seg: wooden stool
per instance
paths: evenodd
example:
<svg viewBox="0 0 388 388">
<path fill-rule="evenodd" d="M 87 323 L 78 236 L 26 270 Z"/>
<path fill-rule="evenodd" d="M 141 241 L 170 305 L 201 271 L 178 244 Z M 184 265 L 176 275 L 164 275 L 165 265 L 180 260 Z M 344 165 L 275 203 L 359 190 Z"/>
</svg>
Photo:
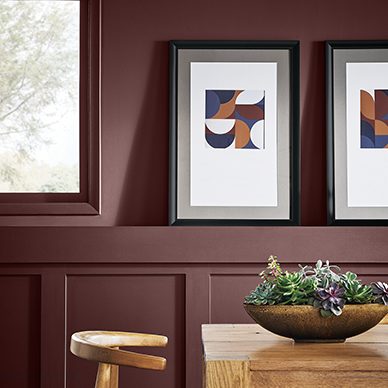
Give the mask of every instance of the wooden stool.
<svg viewBox="0 0 388 388">
<path fill-rule="evenodd" d="M 168 337 L 157 335 L 135 333 L 102 331 L 84 331 L 72 334 L 70 349 L 73 354 L 81 358 L 99 362 L 95 388 L 118 388 L 118 366 L 130 366 L 138 368 L 157 370 L 164 370 L 166 367 L 166 358 L 120 350 L 119 347 L 124 346 L 146 346 L 165 347 L 168 341 Z"/>
</svg>

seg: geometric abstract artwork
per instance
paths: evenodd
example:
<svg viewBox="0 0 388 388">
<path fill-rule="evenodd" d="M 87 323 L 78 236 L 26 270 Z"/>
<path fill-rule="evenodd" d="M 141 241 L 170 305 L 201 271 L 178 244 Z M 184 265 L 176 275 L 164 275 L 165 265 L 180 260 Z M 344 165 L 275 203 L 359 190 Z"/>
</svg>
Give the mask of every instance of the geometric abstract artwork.
<svg viewBox="0 0 388 388">
<path fill-rule="evenodd" d="M 361 90 L 360 93 L 361 139 L 361 148 L 388 148 L 388 90 L 377 89 L 372 91 L 368 90 Z"/>
<path fill-rule="evenodd" d="M 241 149 L 265 149 L 265 128 L 264 124 L 265 110 L 265 92 L 262 90 L 205 90 L 205 97 L 206 114 L 205 123 L 205 137 L 207 144 L 213 148 L 222 149 L 230 148 Z"/>
</svg>

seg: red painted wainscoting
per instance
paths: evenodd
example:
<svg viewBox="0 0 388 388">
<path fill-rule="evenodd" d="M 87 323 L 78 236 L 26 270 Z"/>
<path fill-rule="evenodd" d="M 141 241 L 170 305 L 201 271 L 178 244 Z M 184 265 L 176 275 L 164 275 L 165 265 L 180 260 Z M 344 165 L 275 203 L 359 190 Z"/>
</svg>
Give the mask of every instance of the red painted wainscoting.
<svg viewBox="0 0 388 388">
<path fill-rule="evenodd" d="M 388 279 L 388 232 L 386 228 L 266 228 L 262 227 L 232 228 L 159 227 L 75 228 L 0 228 L 0 342 L 6 351 L 0 352 L 0 386 L 10 388 L 39 387 L 48 388 L 65 387 L 72 388 L 93 386 L 97 365 L 75 357 L 68 352 L 70 335 L 75 331 L 97 329 L 135 331 L 165 334 L 170 340 L 167 348 L 151 350 L 168 358 L 168 369 L 164 372 L 158 372 L 121 368 L 121 381 L 123 386 L 181 388 L 197 388 L 201 386 L 201 358 L 200 325 L 204 323 L 241 323 L 250 321 L 242 307 L 242 298 L 257 284 L 257 274 L 270 254 L 278 254 L 288 268 L 295 268 L 298 262 L 312 262 L 315 258 L 329 259 L 347 269 L 357 271 L 364 280 Z"/>
</svg>

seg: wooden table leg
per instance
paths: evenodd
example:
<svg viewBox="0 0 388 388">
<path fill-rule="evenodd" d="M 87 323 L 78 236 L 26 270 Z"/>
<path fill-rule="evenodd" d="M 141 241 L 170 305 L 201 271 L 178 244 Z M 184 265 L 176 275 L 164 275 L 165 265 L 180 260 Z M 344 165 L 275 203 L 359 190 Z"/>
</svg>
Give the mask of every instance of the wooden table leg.
<svg viewBox="0 0 388 388">
<path fill-rule="evenodd" d="M 203 388 L 248 388 L 250 383 L 250 375 L 249 366 L 247 361 L 229 361 L 224 360 L 220 361 L 209 361 L 205 362 L 204 379 L 205 384 Z"/>
</svg>

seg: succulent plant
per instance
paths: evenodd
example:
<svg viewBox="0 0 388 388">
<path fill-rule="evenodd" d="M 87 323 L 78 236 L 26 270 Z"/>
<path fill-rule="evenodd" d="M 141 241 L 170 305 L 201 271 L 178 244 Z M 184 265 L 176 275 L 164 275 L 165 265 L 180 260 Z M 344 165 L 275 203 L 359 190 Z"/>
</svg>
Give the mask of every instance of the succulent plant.
<svg viewBox="0 0 388 388">
<path fill-rule="evenodd" d="M 311 296 L 312 296 L 316 287 L 316 280 L 312 278 L 303 278 L 302 274 L 298 272 L 290 273 L 285 271 L 285 273 L 276 277 L 275 281 L 275 285 L 274 292 L 277 297 L 279 304 L 294 304 L 292 305 L 306 304 Z"/>
<path fill-rule="evenodd" d="M 277 256 L 273 255 L 269 256 L 267 265 L 266 269 L 262 271 L 259 275 L 264 281 L 266 281 L 271 280 L 282 274 L 283 272 L 280 265 L 277 260 Z"/>
<path fill-rule="evenodd" d="M 360 304 L 364 304 L 372 302 L 373 298 L 373 292 L 372 287 L 368 285 L 364 285 L 357 279 L 357 275 L 351 272 L 347 272 L 341 276 L 341 283 L 345 291 L 344 296 L 347 302 L 352 303 Z"/>
<path fill-rule="evenodd" d="M 388 283 L 378 282 L 368 285 L 362 284 L 355 273 L 347 272 L 342 275 L 338 266 L 330 265 L 329 261 L 323 262 L 319 259 L 314 266 L 303 266 L 299 265 L 300 269 L 296 272 L 283 271 L 276 256 L 269 256 L 267 268 L 259 274 L 263 281 L 245 299 L 245 303 L 257 305 L 272 305 L 276 304 L 293 305 L 303 305 L 310 304 L 320 309 L 320 314 L 325 317 L 341 314 L 345 303 L 361 304 L 374 303 L 388 304 Z"/>
<path fill-rule="evenodd" d="M 345 290 L 339 284 L 332 282 L 328 288 L 318 288 L 316 292 L 314 301 L 313 303 L 314 307 L 319 307 L 320 309 L 321 315 L 325 317 L 333 314 L 338 316 L 342 313 L 342 309 L 346 301 L 344 297 Z"/>
<path fill-rule="evenodd" d="M 375 302 L 381 304 L 388 305 L 388 284 L 383 282 L 376 282 L 371 284 L 372 288 Z"/>
<path fill-rule="evenodd" d="M 274 285 L 270 282 L 265 282 L 258 285 L 255 290 L 251 291 L 249 295 L 245 297 L 245 303 L 249 304 L 258 305 L 274 305 L 277 301 L 277 297 L 274 292 Z"/>
<path fill-rule="evenodd" d="M 330 265 L 328 260 L 323 264 L 322 260 L 317 260 L 315 267 L 309 266 L 303 266 L 299 265 L 300 271 L 304 277 L 312 277 L 316 279 L 319 287 L 324 288 L 328 288 L 332 282 L 340 282 L 340 275 L 336 272 L 340 272 L 340 268 L 334 265 Z"/>
</svg>

